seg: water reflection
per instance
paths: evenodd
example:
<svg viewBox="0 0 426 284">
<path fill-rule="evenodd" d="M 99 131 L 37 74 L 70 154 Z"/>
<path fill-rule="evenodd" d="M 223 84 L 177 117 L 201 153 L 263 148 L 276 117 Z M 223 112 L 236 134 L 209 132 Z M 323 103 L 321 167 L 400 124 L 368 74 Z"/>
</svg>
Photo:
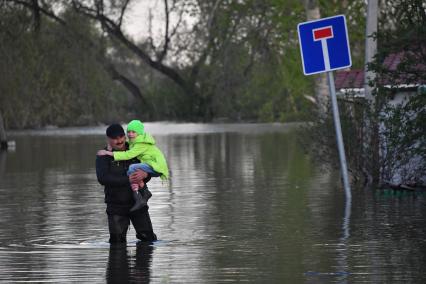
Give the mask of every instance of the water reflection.
<svg viewBox="0 0 426 284">
<path fill-rule="evenodd" d="M 350 227 L 350 221 L 352 202 L 352 198 L 348 198 L 348 194 L 345 194 L 345 205 L 343 217 L 342 228 L 342 236 L 340 241 L 342 248 L 340 249 L 339 264 L 342 270 L 342 275 L 345 276 L 349 275 L 350 272 L 348 270 L 349 268 L 348 261 L 350 249 L 349 247 Z M 344 277 L 341 281 L 341 283 L 347 283 L 347 277 Z"/>
<path fill-rule="evenodd" d="M 7 152 L 5 151 L 1 151 L 0 149 L 0 179 L 1 179 L 4 173 L 6 166 L 6 160 Z"/>
<path fill-rule="evenodd" d="M 152 256 L 154 249 L 153 245 L 141 242 L 136 243 L 136 251 L 133 256 L 127 245 L 117 244 L 110 245 L 108 263 L 106 273 L 106 283 L 150 283 L 150 273 L 152 260 Z"/>
<path fill-rule="evenodd" d="M 299 142 L 286 126 L 281 129 L 279 125 L 244 125 L 240 131 L 235 125 L 194 126 L 195 131 L 186 123 L 187 130 L 175 124 L 162 128 L 176 130 L 156 136 L 157 142 L 169 160 L 172 177 L 169 184 L 164 184 L 159 180 L 152 180 L 149 185 L 153 195 L 150 201 L 150 213 L 155 231 L 161 240 L 150 247 L 137 247 L 133 227 L 128 234 L 129 245 L 124 249 L 110 248 L 102 187 L 97 183 L 94 166 L 96 150 L 105 145 L 104 128 L 97 128 L 93 136 L 90 129 L 67 130 L 63 137 L 60 132 L 49 135 L 16 135 L 17 150 L 0 156 L 0 282 L 36 281 L 45 282 L 112 282 L 121 279 L 137 282 L 164 283 L 209 283 L 232 282 L 272 283 L 391 282 L 421 282 L 426 279 L 422 272 L 426 259 L 422 252 L 426 250 L 425 196 L 376 195 L 369 191 L 353 189 L 352 204 L 346 203 L 338 172 L 323 170 L 304 153 Z M 156 124 L 158 132 L 162 124 Z"/>
</svg>

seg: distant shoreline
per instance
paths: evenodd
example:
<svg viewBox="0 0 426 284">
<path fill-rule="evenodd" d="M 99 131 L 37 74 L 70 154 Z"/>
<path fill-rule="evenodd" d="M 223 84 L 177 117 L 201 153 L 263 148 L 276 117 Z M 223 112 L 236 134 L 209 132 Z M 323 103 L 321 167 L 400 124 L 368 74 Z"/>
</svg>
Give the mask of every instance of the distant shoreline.
<svg viewBox="0 0 426 284">
<path fill-rule="evenodd" d="M 190 134 L 215 133 L 242 133 L 285 132 L 294 129 L 298 127 L 307 125 L 307 122 L 299 122 L 279 123 L 275 122 L 271 123 L 215 123 L 192 123 L 178 122 L 163 121 L 159 122 L 148 122 L 144 123 L 147 131 L 154 135 Z M 96 136 L 105 134 L 106 125 L 99 125 L 95 126 L 83 126 L 79 127 L 75 126 L 69 127 L 61 127 L 51 126 L 35 129 L 11 130 L 7 132 L 8 137 L 28 135 L 43 136 L 78 136 L 82 135 L 87 136 L 94 135 Z M 124 128 L 127 124 L 122 124 Z"/>
</svg>

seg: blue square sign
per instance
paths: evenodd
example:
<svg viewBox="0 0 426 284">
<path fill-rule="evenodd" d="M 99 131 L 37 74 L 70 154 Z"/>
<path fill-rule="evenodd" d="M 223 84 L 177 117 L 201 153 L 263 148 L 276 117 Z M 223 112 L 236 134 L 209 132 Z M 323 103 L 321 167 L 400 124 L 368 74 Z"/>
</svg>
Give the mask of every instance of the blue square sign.
<svg viewBox="0 0 426 284">
<path fill-rule="evenodd" d="M 330 17 L 298 24 L 298 31 L 300 47 L 303 65 L 303 71 L 305 75 L 309 75 L 341 69 L 349 67 L 352 65 L 350 54 L 350 50 L 345 17 L 344 15 Z"/>
</svg>

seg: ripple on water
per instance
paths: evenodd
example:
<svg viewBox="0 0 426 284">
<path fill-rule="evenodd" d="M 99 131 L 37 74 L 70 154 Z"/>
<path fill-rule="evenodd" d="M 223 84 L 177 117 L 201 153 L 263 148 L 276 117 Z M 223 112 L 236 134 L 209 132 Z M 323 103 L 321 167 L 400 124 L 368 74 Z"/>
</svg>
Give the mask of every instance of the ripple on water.
<svg viewBox="0 0 426 284">
<path fill-rule="evenodd" d="M 6 164 L 0 171 L 0 282 L 70 282 L 197 283 L 247 282 L 256 283 L 288 283 L 371 282 L 375 283 L 408 282 L 426 283 L 423 268 L 426 264 L 423 252 L 426 248 L 425 196 L 381 196 L 354 189 L 350 218 L 344 220 L 345 206 L 343 190 L 339 186 L 339 173 L 323 171 L 303 152 L 295 136 L 283 125 L 215 125 L 167 124 L 147 124 L 146 128 L 155 135 L 160 134 L 157 141 L 166 154 L 173 176 L 168 184 L 154 178 L 149 185 L 153 195 L 150 201 L 150 213 L 155 231 L 161 240 L 147 246 L 136 243 L 134 228 L 128 231 L 128 244 L 123 247 L 111 247 L 107 242 L 109 236 L 102 187 L 98 184 L 95 173 L 95 153 L 105 142 L 105 127 L 82 129 L 53 130 L 49 132 L 28 132 L 16 135 L 16 151 L 1 157 Z"/>
</svg>

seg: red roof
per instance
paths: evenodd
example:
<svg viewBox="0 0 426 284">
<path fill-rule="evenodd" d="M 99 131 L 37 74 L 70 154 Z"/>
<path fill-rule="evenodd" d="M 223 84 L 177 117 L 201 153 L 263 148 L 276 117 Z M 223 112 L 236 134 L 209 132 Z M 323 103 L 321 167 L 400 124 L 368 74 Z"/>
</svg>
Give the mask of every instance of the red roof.
<svg viewBox="0 0 426 284">
<path fill-rule="evenodd" d="M 401 52 L 397 53 L 394 53 L 387 56 L 384 61 L 383 64 L 388 70 L 392 71 L 396 70 L 398 66 L 401 62 L 405 54 L 405 52 Z"/>
<path fill-rule="evenodd" d="M 413 78 L 412 74 L 399 74 L 397 69 L 399 64 L 403 61 L 406 56 L 413 56 L 418 58 L 417 64 L 413 64 L 410 69 L 414 71 L 419 71 L 426 72 L 426 65 L 420 61 L 422 61 L 421 57 L 411 52 L 400 52 L 391 54 L 384 59 L 383 65 L 386 69 L 392 73 L 396 74 L 397 79 L 386 76 L 383 79 L 383 84 L 387 85 L 391 85 L 416 84 L 424 84 L 426 83 L 425 79 L 421 80 L 418 78 Z M 364 70 L 358 70 L 342 71 L 336 71 L 335 86 L 337 90 L 343 89 L 347 89 L 364 88 Z"/>
<path fill-rule="evenodd" d="M 364 87 L 363 82 L 364 84 L 364 71 L 362 70 L 352 70 L 348 71 L 337 71 L 336 74 L 335 83 L 335 87 L 338 91 L 340 89 L 344 89 L 363 88 Z"/>
</svg>

